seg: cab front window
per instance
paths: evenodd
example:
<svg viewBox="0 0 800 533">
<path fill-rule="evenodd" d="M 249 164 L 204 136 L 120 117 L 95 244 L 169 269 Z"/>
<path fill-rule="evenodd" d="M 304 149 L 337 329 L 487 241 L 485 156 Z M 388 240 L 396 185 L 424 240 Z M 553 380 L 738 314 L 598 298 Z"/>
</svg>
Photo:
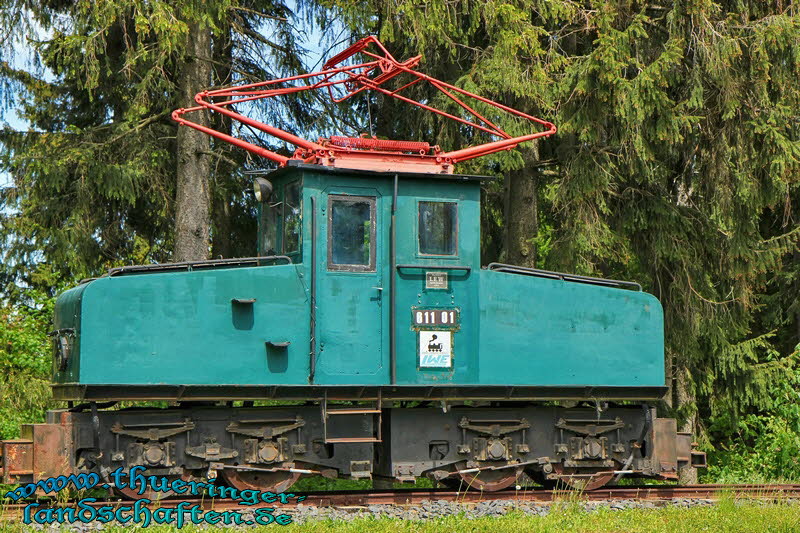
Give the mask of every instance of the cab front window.
<svg viewBox="0 0 800 533">
<path fill-rule="evenodd" d="M 457 256 L 457 202 L 425 201 L 420 201 L 418 205 L 418 232 L 419 252 L 423 255 L 450 256 Z"/>
<path fill-rule="evenodd" d="M 347 196 L 331 195 L 329 199 L 328 252 L 328 270 L 364 272 L 374 272 L 376 268 L 376 246 L 375 239 L 376 199 L 372 197 Z"/>
</svg>

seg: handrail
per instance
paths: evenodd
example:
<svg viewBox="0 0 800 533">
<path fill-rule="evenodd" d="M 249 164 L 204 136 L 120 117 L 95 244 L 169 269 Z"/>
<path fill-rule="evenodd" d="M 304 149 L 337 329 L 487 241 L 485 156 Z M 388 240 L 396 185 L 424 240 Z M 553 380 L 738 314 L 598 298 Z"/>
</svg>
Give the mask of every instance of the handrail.
<svg viewBox="0 0 800 533">
<path fill-rule="evenodd" d="M 509 273 L 513 273 L 553 279 L 558 279 L 565 281 L 582 283 L 623 288 L 634 288 L 640 292 L 643 290 L 639 283 L 635 282 L 617 280 L 577 275 L 519 266 L 500 263 L 490 263 L 487 268 L 494 271 Z"/>
<path fill-rule="evenodd" d="M 129 266 L 112 268 L 108 270 L 108 277 L 120 274 L 140 272 L 148 272 L 172 270 L 213 267 L 218 266 L 236 266 L 267 261 L 283 260 L 288 264 L 292 263 L 291 257 L 283 255 L 274 255 L 272 256 L 265 256 L 209 260 L 192 261 L 146 265 L 133 265 Z"/>
<path fill-rule="evenodd" d="M 424 264 L 420 265 L 400 264 L 395 266 L 398 271 L 402 269 L 418 269 L 431 270 L 435 269 L 446 270 L 452 270 L 470 272 L 471 268 L 470 266 L 454 265 L 426 265 Z"/>
</svg>

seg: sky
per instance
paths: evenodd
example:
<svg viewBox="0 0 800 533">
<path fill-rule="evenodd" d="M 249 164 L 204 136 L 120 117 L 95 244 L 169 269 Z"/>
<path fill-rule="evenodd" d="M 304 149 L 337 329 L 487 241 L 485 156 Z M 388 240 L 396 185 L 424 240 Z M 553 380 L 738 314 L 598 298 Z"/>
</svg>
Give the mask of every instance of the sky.
<svg viewBox="0 0 800 533">
<path fill-rule="evenodd" d="M 324 60 L 347 47 L 350 43 L 342 40 L 347 38 L 344 28 L 339 29 L 335 28 L 330 33 L 331 37 L 329 42 L 324 42 L 318 28 L 308 26 L 298 20 L 296 24 L 301 33 L 299 36 L 308 52 L 305 58 L 306 65 L 311 71 L 318 70 L 321 66 Z M 19 42 L 15 48 L 11 63 L 14 68 L 22 68 L 30 71 L 34 70 L 34 61 L 33 51 L 26 42 Z M 17 131 L 26 131 L 30 128 L 28 123 L 17 115 L 16 109 L 6 110 L 0 119 L 0 127 L 8 126 Z M 0 171 L 0 189 L 8 187 L 12 185 L 11 175 Z M 54 77 L 51 72 L 38 73 L 46 79 L 52 80 Z M 261 32 L 268 36 L 272 30 L 267 23 Z M 38 40 L 47 39 L 44 31 L 34 37 Z M 292 7 L 293 1 L 289 0 L 288 4 Z"/>
<path fill-rule="evenodd" d="M 36 70 L 34 66 L 34 55 L 33 51 L 25 40 L 15 40 L 13 54 L 10 58 L 10 63 L 13 68 L 18 69 L 24 69 L 32 72 Z M 27 131 L 30 124 L 19 116 L 15 107 L 2 112 L 2 116 L 0 116 L 0 129 L 7 126 L 16 131 Z M 0 171 L 0 189 L 8 187 L 12 185 L 11 176 L 7 173 Z M 33 31 L 37 34 L 31 38 L 39 39 L 46 38 L 47 32 L 38 27 Z M 41 74 L 45 80 L 52 80 L 53 76 L 50 71 L 46 70 Z"/>
</svg>

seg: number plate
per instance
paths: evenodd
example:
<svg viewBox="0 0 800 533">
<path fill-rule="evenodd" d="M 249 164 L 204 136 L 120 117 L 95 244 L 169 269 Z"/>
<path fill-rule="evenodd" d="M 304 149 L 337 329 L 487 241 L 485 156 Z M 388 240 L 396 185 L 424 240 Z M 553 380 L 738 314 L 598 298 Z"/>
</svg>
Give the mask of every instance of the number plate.
<svg viewBox="0 0 800 533">
<path fill-rule="evenodd" d="M 412 309 L 412 324 L 415 326 L 434 326 L 457 327 L 459 323 L 459 313 L 458 309 Z"/>
</svg>

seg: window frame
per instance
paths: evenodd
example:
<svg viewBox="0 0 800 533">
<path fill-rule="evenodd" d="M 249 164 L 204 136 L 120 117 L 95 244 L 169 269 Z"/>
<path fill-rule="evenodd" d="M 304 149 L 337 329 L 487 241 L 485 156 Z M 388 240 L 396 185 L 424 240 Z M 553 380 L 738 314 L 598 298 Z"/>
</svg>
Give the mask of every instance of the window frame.
<svg viewBox="0 0 800 533">
<path fill-rule="evenodd" d="M 257 236 L 258 240 L 258 255 L 278 255 L 282 245 L 282 228 L 280 225 L 278 208 L 277 204 L 274 209 L 268 200 L 259 204 L 258 208 L 259 212 Z M 271 231 L 273 234 L 273 242 L 272 253 L 269 253 L 270 248 L 266 247 L 267 234 Z M 267 220 L 270 216 L 272 220 Z"/>
<path fill-rule="evenodd" d="M 281 253 L 288 256 L 294 255 L 298 255 L 302 252 L 303 240 L 303 189 L 302 180 L 298 179 L 287 182 L 282 186 L 281 191 L 280 237 L 281 241 L 280 245 Z M 298 187 L 298 214 L 300 221 L 299 228 L 301 229 L 297 235 L 297 246 L 295 250 L 287 251 L 286 247 L 287 239 L 286 209 L 287 205 L 287 189 L 295 185 Z"/>
<path fill-rule="evenodd" d="M 418 198 L 416 204 L 416 210 L 414 214 L 416 229 L 416 242 L 417 256 L 421 258 L 452 259 L 458 259 L 459 255 L 459 220 L 460 202 L 457 200 L 444 200 L 440 198 Z M 455 249 L 453 254 L 431 254 L 422 252 L 420 234 L 421 227 L 420 220 L 420 207 L 422 202 L 427 203 L 433 203 L 454 204 L 455 208 L 454 241 Z"/>
<path fill-rule="evenodd" d="M 328 213 L 327 220 L 327 258 L 326 262 L 328 271 L 336 272 L 377 273 L 377 196 L 369 196 L 342 194 L 328 194 L 327 203 L 327 209 Z M 367 202 L 370 208 L 370 237 L 369 264 L 365 265 L 355 264 L 334 264 L 332 247 L 333 243 L 332 235 L 333 231 L 333 202 L 341 202 L 353 204 L 358 203 Z"/>
</svg>

